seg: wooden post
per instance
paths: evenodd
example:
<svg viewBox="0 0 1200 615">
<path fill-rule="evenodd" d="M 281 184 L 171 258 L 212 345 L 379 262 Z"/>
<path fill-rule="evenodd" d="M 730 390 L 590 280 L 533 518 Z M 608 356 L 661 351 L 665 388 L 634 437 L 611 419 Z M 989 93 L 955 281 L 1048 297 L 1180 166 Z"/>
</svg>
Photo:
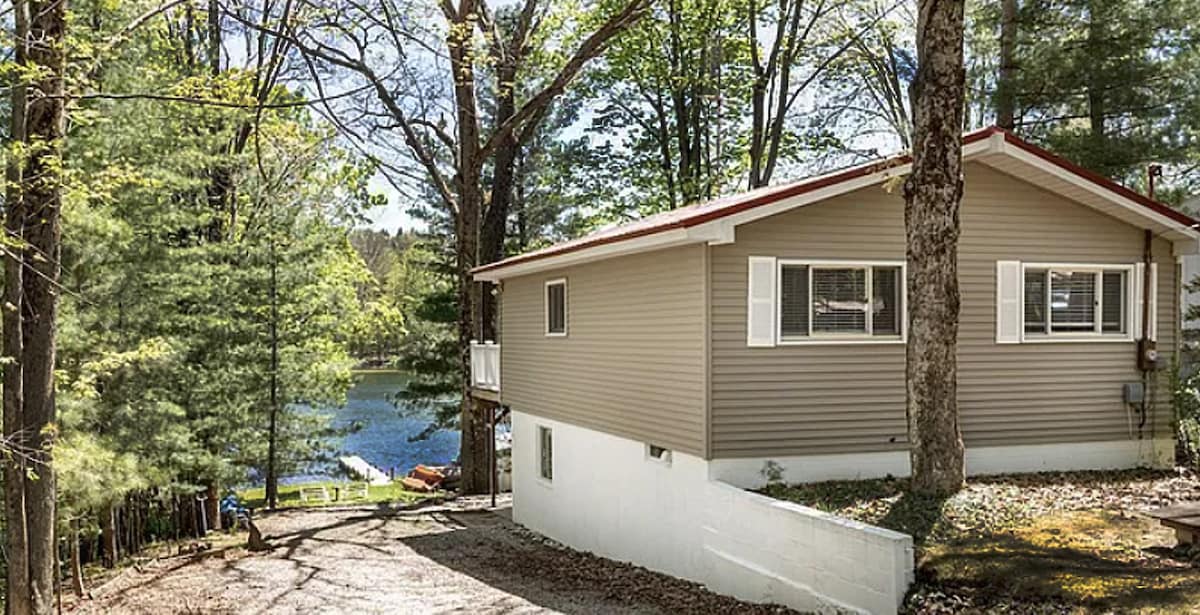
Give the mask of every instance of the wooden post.
<svg viewBox="0 0 1200 615">
<path fill-rule="evenodd" d="M 489 403 L 487 409 L 489 420 L 489 431 L 490 435 L 488 444 L 489 470 L 489 487 L 491 498 L 491 507 L 496 508 L 497 477 L 496 472 L 497 468 L 495 439 L 496 435 L 496 407 Z"/>
</svg>

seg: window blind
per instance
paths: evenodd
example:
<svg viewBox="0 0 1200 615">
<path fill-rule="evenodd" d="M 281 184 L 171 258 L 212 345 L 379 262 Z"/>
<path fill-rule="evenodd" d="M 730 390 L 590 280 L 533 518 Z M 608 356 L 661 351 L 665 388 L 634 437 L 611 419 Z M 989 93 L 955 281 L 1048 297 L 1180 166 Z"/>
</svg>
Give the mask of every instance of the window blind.
<svg viewBox="0 0 1200 615">
<path fill-rule="evenodd" d="M 808 336 L 809 297 L 808 292 L 808 279 L 809 267 L 801 265 L 782 265 L 781 270 L 781 334 L 785 337 Z"/>
<path fill-rule="evenodd" d="M 875 267 L 872 271 L 872 334 L 881 336 L 900 335 L 901 327 L 900 321 L 901 287 L 899 279 L 901 272 L 900 267 Z"/>
<path fill-rule="evenodd" d="M 1090 272 L 1050 271 L 1050 285 L 1051 299 L 1050 303 L 1051 331 L 1089 331 L 1095 329 L 1096 293 L 1097 274 Z"/>
<path fill-rule="evenodd" d="M 1029 333 L 1048 333 L 1046 314 L 1046 282 L 1047 270 L 1041 269 L 1026 269 L 1025 274 L 1025 289 L 1024 293 L 1025 331 Z"/>
<path fill-rule="evenodd" d="M 1102 285 L 1102 332 L 1109 333 L 1125 333 L 1125 313 L 1127 309 L 1127 289 L 1128 285 L 1126 271 L 1108 271 L 1103 274 Z"/>
<path fill-rule="evenodd" d="M 813 268 L 812 273 L 813 317 L 812 328 L 814 332 L 833 333 L 866 333 L 867 296 L 866 279 L 866 270 L 859 268 Z"/>
</svg>

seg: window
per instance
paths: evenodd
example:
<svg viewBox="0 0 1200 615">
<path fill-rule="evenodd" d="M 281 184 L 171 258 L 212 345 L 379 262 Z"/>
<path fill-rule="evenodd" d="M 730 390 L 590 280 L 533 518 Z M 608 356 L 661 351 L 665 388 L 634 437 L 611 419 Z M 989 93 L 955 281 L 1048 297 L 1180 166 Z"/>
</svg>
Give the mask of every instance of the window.
<svg viewBox="0 0 1200 615">
<path fill-rule="evenodd" d="M 784 342 L 837 338 L 901 339 L 903 335 L 904 299 L 904 285 L 903 266 L 899 264 L 802 263 L 782 260 L 779 267 L 779 339 Z"/>
<path fill-rule="evenodd" d="M 567 332 L 567 287 L 565 278 L 546 282 L 545 289 L 545 312 L 546 336 L 565 336 Z"/>
<path fill-rule="evenodd" d="M 1126 337 L 1130 330 L 1129 315 L 1130 267 L 1031 266 L 1024 267 L 1023 279 L 1023 313 L 1024 331 L 1027 336 L 1070 336 L 1107 335 Z"/>
<path fill-rule="evenodd" d="M 660 446 L 652 444 L 647 444 L 647 459 L 668 465 L 670 465 L 672 457 L 672 454 L 670 450 Z"/>
<path fill-rule="evenodd" d="M 553 481 L 553 446 L 552 431 L 549 427 L 539 426 L 538 429 L 539 442 L 538 446 L 539 460 L 539 476 L 544 480 L 549 481 Z"/>
</svg>

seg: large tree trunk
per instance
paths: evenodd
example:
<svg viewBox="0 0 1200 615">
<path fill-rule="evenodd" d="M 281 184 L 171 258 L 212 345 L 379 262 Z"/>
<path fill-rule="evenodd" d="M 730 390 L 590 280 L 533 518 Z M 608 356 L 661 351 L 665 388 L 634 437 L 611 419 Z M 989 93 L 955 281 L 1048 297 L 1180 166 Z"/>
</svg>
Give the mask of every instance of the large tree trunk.
<svg viewBox="0 0 1200 615">
<path fill-rule="evenodd" d="M 25 481 L 30 583 L 33 613 L 49 613 L 53 611 L 57 552 L 54 536 L 55 526 L 56 482 L 52 461 L 56 416 L 54 373 L 56 350 L 56 318 L 60 273 L 61 237 L 61 168 L 65 131 L 65 95 L 64 84 L 66 33 L 66 0 L 30 1 L 29 63 L 42 70 L 29 89 L 26 131 L 30 144 L 30 157 L 22 183 L 24 200 L 28 214 L 25 224 L 25 235 L 30 251 L 41 256 L 28 264 L 30 271 L 24 278 L 25 301 L 23 386 L 24 390 L 24 426 L 30 442 L 36 476 Z"/>
<path fill-rule="evenodd" d="M 996 120 L 998 126 L 1010 131 L 1015 129 L 1016 87 L 1015 83 L 1017 68 L 1015 56 L 1016 42 L 1018 30 L 1018 11 L 1017 0 L 1001 0 L 1001 25 L 999 45 L 1000 51 L 996 98 Z"/>
<path fill-rule="evenodd" d="M 469 342 L 479 334 L 481 295 L 473 281 L 471 270 L 479 263 L 481 218 L 484 200 L 481 182 L 480 137 L 474 74 L 473 21 L 478 9 L 473 0 L 462 0 L 453 15 L 447 41 L 454 83 L 458 145 L 458 173 L 454 179 L 459 199 L 455 218 L 457 291 L 459 305 L 458 332 L 462 405 L 460 412 L 462 477 L 459 489 L 464 493 L 482 493 L 488 488 L 486 431 L 482 413 L 472 394 L 470 368 Z"/>
<path fill-rule="evenodd" d="M 959 210 L 963 186 L 961 160 L 965 73 L 963 55 L 963 0 L 920 0 L 917 32 L 918 72 L 915 82 L 913 168 L 904 185 L 908 272 L 909 329 L 907 348 L 907 407 L 913 489 L 920 493 L 947 494 L 960 490 L 965 479 L 964 450 L 958 422 L 956 350 L 959 308 L 957 269 L 957 245 L 959 234 Z"/>
<path fill-rule="evenodd" d="M 460 194 L 460 214 L 458 218 L 458 236 L 457 256 L 459 315 L 458 328 L 462 390 L 462 402 L 460 418 L 461 436 L 460 460 L 462 465 L 461 492 L 468 494 L 485 492 L 488 487 L 488 436 L 482 403 L 472 395 L 469 343 L 475 336 L 480 318 L 481 295 L 470 272 L 477 264 L 476 251 L 479 245 L 479 227 L 477 215 L 465 215 L 469 209 L 478 212 L 482 196 L 478 188 L 466 183 Z"/>
<path fill-rule="evenodd" d="M 3 370 L 3 435 L 7 441 L 24 447 L 22 366 L 24 358 L 22 330 L 23 306 L 23 249 L 11 246 L 4 259 L 5 280 L 3 309 L 0 315 L 3 320 L 3 355 L 6 360 Z M 9 615 L 31 611 L 24 479 L 26 468 L 22 455 L 7 455 L 4 459 L 5 533 L 6 563 L 6 610 Z M 23 239 L 25 212 L 21 191 L 23 160 L 10 154 L 7 162 L 5 199 L 6 203 L 4 227 L 11 240 Z M 11 86 L 11 140 L 15 143 L 25 140 L 26 90 L 19 75 Z M 15 0 L 14 5 L 14 62 L 22 66 L 27 58 L 25 43 L 28 32 L 28 6 L 24 0 Z"/>
</svg>

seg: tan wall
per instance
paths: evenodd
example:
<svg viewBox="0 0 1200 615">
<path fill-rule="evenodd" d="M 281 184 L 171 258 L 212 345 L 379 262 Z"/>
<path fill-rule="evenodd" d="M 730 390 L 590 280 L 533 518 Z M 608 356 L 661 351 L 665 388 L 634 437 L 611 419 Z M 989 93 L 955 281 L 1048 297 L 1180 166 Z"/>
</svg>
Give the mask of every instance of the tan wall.
<svg viewBox="0 0 1200 615">
<path fill-rule="evenodd" d="M 738 227 L 736 244 L 710 247 L 711 291 L 711 456 L 716 457 L 754 457 L 892 450 L 905 448 L 904 346 L 900 344 L 827 345 L 750 348 L 746 346 L 747 257 L 751 255 L 820 259 L 902 260 L 904 256 L 903 202 L 899 196 L 874 187 Z M 967 165 L 959 261 L 962 302 L 959 360 L 959 395 L 962 430 L 968 446 L 1127 439 L 1128 421 L 1120 384 L 1139 380 L 1133 342 L 995 345 L 995 261 L 1133 263 L 1140 259 L 1143 231 L 977 164 Z M 1168 242 L 1156 240 L 1155 253 L 1159 268 L 1159 345 L 1168 359 L 1175 342 L 1177 303 L 1175 264 Z M 1165 386 L 1160 388 L 1148 434 L 1169 437 L 1170 402 Z"/>
<path fill-rule="evenodd" d="M 501 374 L 502 400 L 516 411 L 547 417 L 693 454 L 705 455 L 705 343 L 706 247 L 695 245 L 624 257 L 505 280 L 502 293 L 501 322 Z M 568 279 L 568 334 L 564 339 L 544 336 L 544 282 L 563 277 Z"/>
</svg>

